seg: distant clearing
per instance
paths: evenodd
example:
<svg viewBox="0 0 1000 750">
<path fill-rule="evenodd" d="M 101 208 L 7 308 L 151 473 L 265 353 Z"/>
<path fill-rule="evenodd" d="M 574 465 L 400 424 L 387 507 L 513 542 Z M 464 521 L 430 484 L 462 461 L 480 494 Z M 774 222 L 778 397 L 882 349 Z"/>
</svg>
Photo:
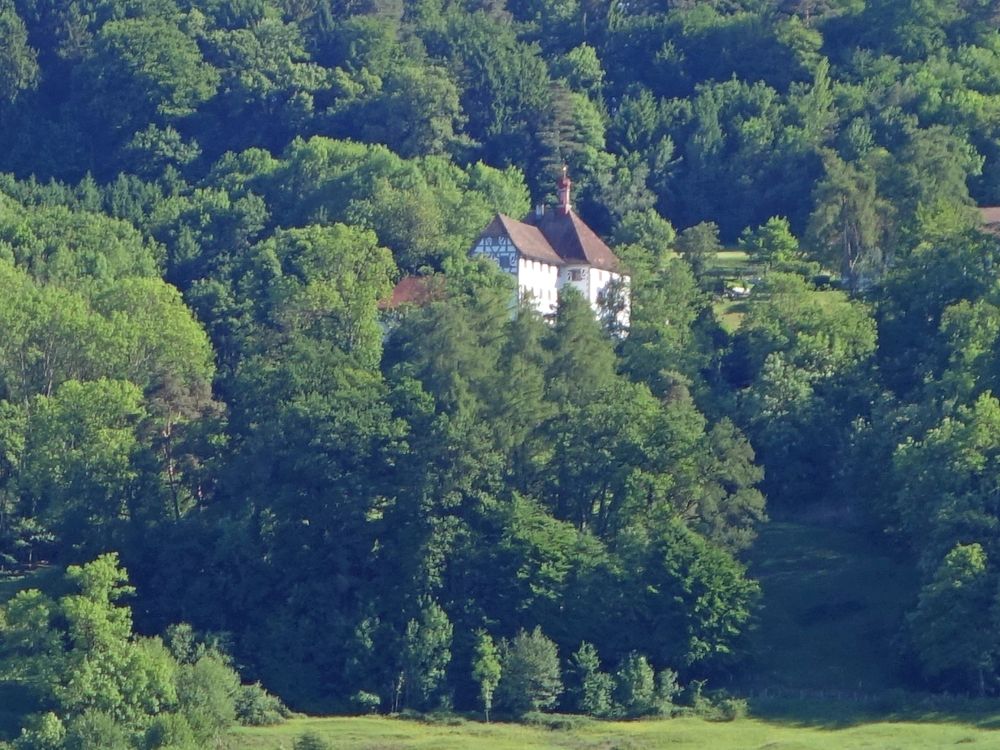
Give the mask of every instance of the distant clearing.
<svg viewBox="0 0 1000 750">
<path fill-rule="evenodd" d="M 896 673 L 894 640 L 917 589 L 911 568 L 901 559 L 893 558 L 890 546 L 875 544 L 861 532 L 819 525 L 770 522 L 763 528 L 750 556 L 750 573 L 760 581 L 764 596 L 759 625 L 754 636 L 754 663 L 749 670 L 751 686 L 810 691 L 847 691 L 867 697 L 887 689 L 903 687 Z"/>
<path fill-rule="evenodd" d="M 1000 748 L 1000 733 L 987 729 L 1000 719 L 1000 705 L 992 716 L 973 723 L 878 722 L 840 729 L 747 719 L 728 723 L 712 723 L 696 718 L 633 722 L 588 722 L 571 730 L 553 730 L 505 724 L 462 723 L 457 726 L 382 718 L 299 719 L 276 728 L 244 729 L 234 734 L 227 750 L 291 750 L 295 737 L 310 731 L 328 742 L 334 750 L 554 750 L 648 750 L 667 748 L 671 750 L 848 750 L 864 748 L 882 750 L 936 750 L 950 746 Z"/>
</svg>

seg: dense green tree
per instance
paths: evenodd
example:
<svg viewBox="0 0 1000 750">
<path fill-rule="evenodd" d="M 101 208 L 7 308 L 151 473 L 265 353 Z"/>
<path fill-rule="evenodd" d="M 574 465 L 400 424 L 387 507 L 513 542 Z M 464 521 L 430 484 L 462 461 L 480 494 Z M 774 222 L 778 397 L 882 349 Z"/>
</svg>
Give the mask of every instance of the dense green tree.
<svg viewBox="0 0 1000 750">
<path fill-rule="evenodd" d="M 799 243 L 792 233 L 787 219 L 780 217 L 773 217 L 764 224 L 754 229 L 746 228 L 740 236 L 740 246 L 748 255 L 753 260 L 766 266 L 780 264 L 794 259 L 799 253 Z"/>
<path fill-rule="evenodd" d="M 451 655 L 452 626 L 446 614 L 436 602 L 431 601 L 421 608 L 420 619 L 412 619 L 407 624 L 403 639 L 402 660 L 402 669 L 399 680 L 405 694 L 404 705 L 425 709 L 434 707 L 435 700 L 440 701 L 444 679 Z"/>
<path fill-rule="evenodd" d="M 330 71 L 312 62 L 297 25 L 266 17 L 243 28 L 213 30 L 208 34 L 209 50 L 208 60 L 219 72 L 219 93 L 209 107 L 219 122 L 211 134 L 215 151 L 244 149 L 253 146 L 280 149 L 296 134 L 308 129 L 315 115 L 315 97 L 330 85 L 332 75 Z"/>
<path fill-rule="evenodd" d="M 710 222 L 703 222 L 682 231 L 677 239 L 676 245 L 678 251 L 691 267 L 696 278 L 702 279 L 708 268 L 714 261 L 717 254 L 722 248 L 719 238 L 718 226 Z"/>
<path fill-rule="evenodd" d="M 529 711 L 536 711 L 553 707 L 562 691 L 561 672 L 556 644 L 545 636 L 537 625 L 531 632 L 520 630 L 506 648 L 502 661 L 502 673 L 497 688 L 497 705 L 514 715 L 521 715 Z"/>
<path fill-rule="evenodd" d="M 98 550 L 109 548 L 114 542 L 115 535 L 136 510 L 138 470 L 136 453 L 141 449 L 136 426 L 145 413 L 139 389 L 126 381 L 101 380 L 87 383 L 69 381 L 60 386 L 51 397 L 37 397 L 31 409 L 21 480 L 29 501 L 50 528 L 57 533 L 60 543 L 68 549 Z"/>
<path fill-rule="evenodd" d="M 218 72 L 205 62 L 195 41 L 164 19 L 146 17 L 116 20 L 106 23 L 95 37 L 93 52 L 84 64 L 76 68 L 75 107 L 92 140 L 90 164 L 107 171 L 106 150 L 122 146 L 138 131 L 153 123 L 166 123 L 189 115 L 214 94 L 218 81 Z"/>
<path fill-rule="evenodd" d="M 33 589 L 21 592 L 0 610 L 0 625 L 4 646 L 0 654 L 0 668 L 5 679 L 16 681 L 38 697 L 41 712 L 27 725 L 18 742 L 22 747 L 49 747 L 49 738 L 58 737 L 63 748 L 133 747 L 129 736 L 146 734 L 147 738 L 162 736 L 167 729 L 162 718 L 175 715 L 173 732 L 185 734 L 193 741 L 184 747 L 213 742 L 233 724 L 233 695 L 239 683 L 237 674 L 215 656 L 204 656 L 194 665 L 178 665 L 159 640 L 133 636 L 131 610 L 119 600 L 133 592 L 115 554 L 106 554 L 85 565 L 68 567 L 66 576 L 71 592 L 54 600 Z"/>
<path fill-rule="evenodd" d="M 36 87 L 39 79 L 39 69 L 37 61 L 37 53 L 29 44 L 27 28 L 13 6 L 6 3 L 0 10 L 0 71 L 0 102 L 13 102 L 25 91 Z"/>
<path fill-rule="evenodd" d="M 863 303 L 849 300 L 843 292 L 812 292 L 804 280 L 794 275 L 772 273 L 762 286 L 740 328 L 731 354 L 731 379 L 743 386 L 741 420 L 765 469 L 765 492 L 773 502 L 784 502 L 799 498 L 824 496 L 817 492 L 817 476 L 824 476 L 823 486 L 830 487 L 832 478 L 840 473 L 838 460 L 851 420 L 866 409 L 868 400 L 861 386 L 876 347 L 876 329 L 869 310 Z M 815 300 L 822 299 L 828 304 L 818 305 Z"/>
<path fill-rule="evenodd" d="M 409 158 L 423 155 L 448 153 L 462 147 L 463 141 L 459 134 L 466 118 L 462 110 L 458 88 L 446 69 L 435 66 L 409 66 L 395 68 L 385 80 L 381 95 L 370 106 L 359 111 L 348 109 L 344 117 L 361 118 L 365 123 L 362 134 L 365 139 L 375 143 L 384 143 L 401 156 Z"/>
<path fill-rule="evenodd" d="M 1000 415 L 1000 403 L 990 394 L 982 394 L 970 405 L 961 407 L 951 416 L 945 417 L 924 435 L 899 445 L 893 462 L 896 479 L 896 517 L 909 542 L 919 554 L 925 571 L 933 570 L 951 549 L 968 538 L 990 540 L 1000 508 L 995 505 L 993 486 L 997 476 L 989 469 L 996 462 L 997 445 L 994 436 Z M 986 547 L 987 556 L 993 547 Z"/>
<path fill-rule="evenodd" d="M 993 578 L 987 571 L 988 558 L 981 545 L 973 543 L 957 545 L 945 556 L 930 582 L 921 590 L 917 608 L 909 617 L 909 624 L 916 648 L 924 668 L 929 675 L 949 679 L 957 686 L 966 687 L 976 686 L 981 694 L 985 693 L 987 673 L 993 670 L 997 647 L 990 616 L 993 597 Z"/>
<path fill-rule="evenodd" d="M 874 150 L 863 162 L 856 164 L 847 163 L 835 155 L 829 155 L 825 161 L 826 175 L 815 187 L 815 208 L 809 220 L 808 245 L 820 262 L 840 272 L 852 290 L 879 277 L 891 255 L 892 204 L 879 195 L 876 174 L 886 155 Z"/>
<path fill-rule="evenodd" d="M 612 691 L 614 684 L 612 676 L 600 670 L 600 661 L 596 648 L 585 641 L 571 657 L 567 674 L 567 699 L 571 708 L 585 714 L 598 717 L 609 716 L 612 711 Z"/>
<path fill-rule="evenodd" d="M 382 334 L 375 315 L 375 304 L 391 292 L 390 279 L 396 270 L 389 253 L 379 246 L 373 233 L 339 224 L 329 227 L 312 226 L 300 229 L 279 230 L 274 236 L 255 247 L 250 272 L 239 282 L 245 295 L 260 300 L 267 299 L 265 324 L 287 335 L 299 334 L 329 341 L 370 367 L 378 361 Z"/>
</svg>

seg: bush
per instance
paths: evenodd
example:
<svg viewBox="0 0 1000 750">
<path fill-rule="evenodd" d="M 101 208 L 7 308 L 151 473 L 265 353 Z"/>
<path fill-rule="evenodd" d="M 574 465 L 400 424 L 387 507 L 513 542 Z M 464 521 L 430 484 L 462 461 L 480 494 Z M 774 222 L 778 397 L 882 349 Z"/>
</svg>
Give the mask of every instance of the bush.
<svg viewBox="0 0 1000 750">
<path fill-rule="evenodd" d="M 577 730 L 593 722 L 590 717 L 571 714 L 548 714 L 540 712 L 528 712 L 522 716 L 522 723 L 552 730 L 567 731 Z"/>
<path fill-rule="evenodd" d="M 661 712 L 665 712 L 672 708 L 675 697 L 682 692 L 682 688 L 679 682 L 677 673 L 671 669 L 664 669 L 659 672 L 657 676 L 657 698 Z"/>
<path fill-rule="evenodd" d="M 615 676 L 614 698 L 626 717 L 634 717 L 647 716 L 657 712 L 657 696 L 655 682 L 655 673 L 645 656 L 632 653 L 625 660 Z"/>
<path fill-rule="evenodd" d="M 293 750 L 331 750 L 331 746 L 316 733 L 308 732 L 297 737 L 294 741 L 293 746 Z"/>
<path fill-rule="evenodd" d="M 193 730 L 184 716 L 177 714 L 164 714 L 154 718 L 145 733 L 142 746 L 144 750 L 158 750 L 162 749 L 177 750 L 197 750 L 201 745 L 196 740 Z"/>
<path fill-rule="evenodd" d="M 469 724 L 466 719 L 448 710 L 439 710 L 420 715 L 420 720 L 428 724 L 448 726 L 463 726 Z M 403 711 L 404 717 L 407 711 Z"/>
<path fill-rule="evenodd" d="M 178 673 L 177 692 L 180 711 L 186 718 L 198 739 L 205 743 L 218 737 L 230 729 L 236 719 L 235 703 L 241 687 L 237 673 L 217 655 L 210 653 L 201 657 L 193 664 L 182 665 Z"/>
<path fill-rule="evenodd" d="M 719 720 L 726 721 L 733 721 L 739 719 L 746 718 L 749 714 L 749 706 L 746 699 L 729 697 L 718 701 Z"/>
<path fill-rule="evenodd" d="M 596 648 L 591 644 L 584 642 L 570 660 L 568 699 L 570 709 L 587 715 L 601 717 L 611 715 L 613 706 L 612 700 L 613 680 L 610 675 L 600 670 L 600 661 Z"/>
<path fill-rule="evenodd" d="M 241 686 L 236 696 L 235 707 L 237 721 L 241 724 L 247 726 L 267 726 L 279 724 L 290 716 L 290 712 L 278 697 L 269 693 L 258 683 Z"/>
<path fill-rule="evenodd" d="M 27 725 L 14 743 L 15 750 L 61 750 L 66 736 L 66 730 L 60 719 L 52 712 L 47 712 L 39 715 L 29 716 Z"/>
<path fill-rule="evenodd" d="M 66 750 L 130 750 L 130 744 L 123 728 L 109 715 L 98 711 L 88 710 L 72 720 L 67 726 L 65 742 L 62 747 Z"/>
<path fill-rule="evenodd" d="M 733 721 L 737 719 L 744 718 L 749 714 L 749 704 L 745 699 L 728 696 L 724 691 L 708 697 L 702 693 L 703 682 L 694 681 L 692 685 L 692 709 L 696 715 L 710 721 Z"/>
<path fill-rule="evenodd" d="M 378 695 L 367 691 L 359 690 L 351 697 L 351 703 L 354 709 L 362 713 L 371 714 L 377 713 L 381 705 L 381 700 Z"/>
</svg>

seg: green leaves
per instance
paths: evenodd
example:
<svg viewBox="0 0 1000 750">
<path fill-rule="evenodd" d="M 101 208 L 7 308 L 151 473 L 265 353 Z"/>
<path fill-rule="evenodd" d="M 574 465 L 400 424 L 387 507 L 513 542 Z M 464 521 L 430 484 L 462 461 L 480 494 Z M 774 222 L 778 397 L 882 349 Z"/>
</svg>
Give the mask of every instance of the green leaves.
<svg viewBox="0 0 1000 750">
<path fill-rule="evenodd" d="M 125 381 L 101 380 L 87 383 L 71 381 L 64 384 L 49 398 L 37 397 L 30 414 L 21 481 L 26 492 L 33 500 L 48 525 L 59 533 L 61 541 L 67 545 L 102 546 L 109 544 L 116 527 L 129 518 L 134 507 L 138 468 L 134 461 L 140 448 L 137 434 L 138 421 L 145 416 L 139 388 Z"/>
<path fill-rule="evenodd" d="M 517 717 L 529 711 L 536 711 L 553 707 L 562 691 L 561 673 L 556 645 L 542 633 L 540 627 L 536 627 L 532 632 L 520 630 L 506 649 L 502 661 L 502 672 L 497 688 L 497 705 Z"/>
<path fill-rule="evenodd" d="M 485 630 L 481 630 L 476 633 L 475 653 L 472 668 L 472 677 L 478 683 L 480 690 L 480 700 L 484 710 L 487 723 L 493 702 L 493 696 L 502 675 L 502 665 L 495 645 L 489 634 Z"/>
<path fill-rule="evenodd" d="M 66 578 L 73 591 L 55 600 L 35 590 L 23 591 L 0 609 L 0 677 L 22 683 L 39 697 L 41 708 L 52 710 L 26 718 L 24 738 L 35 746 L 76 748 L 99 747 L 112 749 L 132 747 L 136 737 L 186 739 L 191 745 L 205 746 L 216 739 L 234 723 L 234 699 L 239 686 L 239 676 L 215 653 L 204 655 L 194 664 L 178 664 L 159 640 L 134 637 L 131 610 L 118 602 L 133 591 L 115 553 L 103 555 L 86 565 L 68 567 Z"/>
</svg>

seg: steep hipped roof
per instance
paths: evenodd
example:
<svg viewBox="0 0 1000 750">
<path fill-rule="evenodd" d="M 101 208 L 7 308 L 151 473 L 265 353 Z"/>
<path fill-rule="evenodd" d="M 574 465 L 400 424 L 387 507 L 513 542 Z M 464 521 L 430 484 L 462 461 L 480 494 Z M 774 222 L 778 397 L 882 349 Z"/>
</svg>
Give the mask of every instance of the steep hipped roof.
<svg viewBox="0 0 1000 750">
<path fill-rule="evenodd" d="M 539 261 L 558 266 L 563 264 L 562 260 L 542 233 L 537 228 L 498 213 L 485 230 L 481 234 L 479 238 L 507 236 L 522 255 L 530 259 Z"/>
<path fill-rule="evenodd" d="M 560 207 L 553 210 L 547 210 L 541 216 L 533 215 L 527 218 L 527 222 L 537 227 L 546 238 L 557 254 L 567 263 L 585 263 L 593 267 L 609 271 L 618 272 L 620 263 L 618 259 L 611 250 L 597 234 L 584 223 L 572 209 L 565 211 Z"/>
<path fill-rule="evenodd" d="M 620 263 L 613 252 L 572 210 L 565 212 L 559 209 L 545 211 L 541 216 L 533 214 L 521 222 L 499 213 L 481 234 L 479 238 L 507 236 L 524 257 L 558 266 L 569 264 L 585 264 L 604 270 L 618 272 Z"/>
</svg>

